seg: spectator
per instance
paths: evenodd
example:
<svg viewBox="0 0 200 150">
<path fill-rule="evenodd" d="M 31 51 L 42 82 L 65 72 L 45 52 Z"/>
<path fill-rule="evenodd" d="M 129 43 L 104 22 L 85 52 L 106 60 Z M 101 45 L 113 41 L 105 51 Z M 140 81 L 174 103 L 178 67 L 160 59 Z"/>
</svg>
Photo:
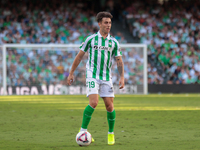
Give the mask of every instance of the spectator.
<svg viewBox="0 0 200 150">
<path fill-rule="evenodd" d="M 193 11 L 194 6 L 190 8 L 186 7 L 189 2 L 185 2 L 181 1 L 176 4 L 169 1 L 166 1 L 164 5 L 156 5 L 151 6 L 151 11 L 147 1 L 142 1 L 144 2 L 138 4 L 136 0 L 133 4 L 135 6 L 134 9 L 136 11 L 126 11 L 126 19 L 129 25 L 129 28 L 133 30 L 131 32 L 134 37 L 139 36 L 140 42 L 148 45 L 148 49 L 149 61 L 157 67 L 161 64 L 162 68 L 158 68 L 160 76 L 162 73 L 165 77 L 165 82 L 169 84 L 176 83 L 182 83 L 182 78 L 184 78 L 183 83 L 194 83 L 195 77 L 199 75 L 199 51 L 200 39 L 198 25 L 200 23 L 196 16 L 196 12 L 200 13 L 200 10 Z M 149 71 L 149 82 L 154 84 L 154 80 L 152 81 L 153 74 Z M 174 6 L 180 6 L 181 10 Z M 183 70 L 177 72 L 177 68 Z M 146 10 L 149 10 L 149 13 L 146 13 Z M 198 2 L 194 4 L 200 5 Z M 174 83 L 174 78 L 176 80 Z M 169 82 L 166 80 L 170 80 Z M 188 68 L 185 70 L 183 69 Z M 187 73 L 190 72 L 190 74 Z"/>
<path fill-rule="evenodd" d="M 57 68 L 58 73 L 58 77 L 60 80 L 64 80 L 64 68 L 61 62 L 60 62 L 59 66 Z"/>
</svg>

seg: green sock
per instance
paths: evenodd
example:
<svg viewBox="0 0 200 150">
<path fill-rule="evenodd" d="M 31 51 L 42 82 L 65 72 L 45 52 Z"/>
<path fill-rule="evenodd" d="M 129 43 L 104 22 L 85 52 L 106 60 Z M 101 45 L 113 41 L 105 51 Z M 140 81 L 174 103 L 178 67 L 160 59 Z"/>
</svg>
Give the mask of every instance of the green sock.
<svg viewBox="0 0 200 150">
<path fill-rule="evenodd" d="M 92 113 L 94 112 L 94 108 L 92 108 L 89 104 L 85 109 L 83 113 L 83 115 L 82 126 L 81 126 L 83 129 L 87 129 L 89 123 L 91 119 Z"/>
<path fill-rule="evenodd" d="M 107 110 L 107 117 L 109 128 L 109 132 L 114 132 L 114 127 L 116 114 L 114 109 L 112 112 L 108 112 Z"/>
</svg>

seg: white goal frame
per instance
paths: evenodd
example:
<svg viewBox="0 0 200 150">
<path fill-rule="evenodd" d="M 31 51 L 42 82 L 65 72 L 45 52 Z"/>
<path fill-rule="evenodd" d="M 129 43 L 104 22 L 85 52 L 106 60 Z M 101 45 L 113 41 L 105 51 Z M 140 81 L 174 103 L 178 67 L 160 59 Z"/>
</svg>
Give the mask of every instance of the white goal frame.
<svg viewBox="0 0 200 150">
<path fill-rule="evenodd" d="M 9 48 L 52 48 L 52 51 L 55 48 L 59 48 L 64 51 L 67 49 L 65 48 L 79 48 L 80 45 L 78 44 L 2 44 L 4 45 L 0 45 L 0 47 L 2 50 L 2 54 L 3 60 L 2 58 L 3 72 L 3 90 L 4 95 L 6 95 L 7 79 L 6 81 L 7 75 L 7 71 L 6 73 L 7 68 L 6 63 L 6 49 Z M 138 47 L 143 48 L 144 67 L 143 69 L 144 79 L 143 88 L 143 92 L 144 94 L 148 94 L 148 90 L 147 75 L 147 45 L 145 44 L 120 44 L 120 47 L 123 48 Z M 74 51 L 80 51 L 75 49 Z"/>
</svg>

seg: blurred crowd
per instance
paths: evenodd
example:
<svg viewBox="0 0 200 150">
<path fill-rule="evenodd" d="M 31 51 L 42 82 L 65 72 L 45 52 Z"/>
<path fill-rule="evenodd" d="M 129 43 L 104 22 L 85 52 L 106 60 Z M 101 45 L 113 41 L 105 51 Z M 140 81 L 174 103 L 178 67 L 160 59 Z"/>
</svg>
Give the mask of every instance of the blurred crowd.
<svg viewBox="0 0 200 150">
<path fill-rule="evenodd" d="M 0 14 L 0 44 L 7 43 L 18 43 L 22 44 L 35 43 L 39 44 L 42 43 L 68 44 L 71 43 L 80 44 L 87 35 L 93 33 L 97 31 L 97 25 L 95 21 L 95 14 L 93 10 L 85 11 L 86 3 L 63 3 L 54 0 L 49 3 L 43 3 L 46 5 L 42 5 L 40 2 L 38 5 L 34 5 L 31 3 L 20 3 L 20 5 L 16 3 L 6 6 L 1 5 Z M 18 6 L 16 8 L 15 4 Z"/>
<path fill-rule="evenodd" d="M 60 2 L 54 0 L 44 6 L 42 3 L 35 5 L 29 1 L 31 3 L 20 3 L 20 5 L 14 1 L 8 4 L 0 4 L 0 44 L 8 43 L 29 44 L 33 43 L 40 44 L 42 43 L 47 44 L 81 44 L 85 37 L 98 31 L 98 25 L 95 19 L 96 13 L 91 9 L 86 9 L 89 4 L 82 2 L 64 2 Z M 7 85 L 12 86 L 31 86 L 57 84 L 66 84 L 66 79 L 69 74 L 70 68 L 75 57 L 78 49 L 67 48 L 64 50 L 57 48 L 53 50 L 43 48 L 39 49 L 19 48 L 7 48 Z M 143 84 L 143 60 L 142 51 L 138 49 L 131 49 L 127 48 L 123 50 L 122 48 L 126 72 L 125 77 L 126 84 Z M 85 69 L 87 57 L 87 52 L 75 73 L 75 80 L 74 84 L 85 85 Z M 118 80 L 119 76 L 114 59 L 113 60 L 113 77 L 112 79 L 114 84 L 118 84 Z M 117 32 L 115 35 L 111 34 L 121 43 L 128 43 L 121 32 Z M 2 67 L 1 65 L 0 82 L 2 85 Z M 107 9 L 111 9 L 113 6 L 109 1 Z M 2 60 L 2 54 L 0 51 L 0 56 Z"/>
<path fill-rule="evenodd" d="M 152 4 L 151 1 L 138 1 L 130 2 L 128 7 L 125 8 L 122 13 L 131 33 L 134 37 L 138 37 L 140 42 L 148 45 L 148 84 L 187 84 L 200 83 L 200 1 L 196 0 L 190 1 L 170 1 L 164 1 L 163 5 L 156 2 Z"/>
<path fill-rule="evenodd" d="M 95 19 L 96 14 L 99 5 L 105 10 L 110 11 L 114 16 L 113 20 L 120 19 L 124 26 L 128 25 L 128 28 L 135 39 L 139 39 L 139 42 L 148 45 L 148 84 L 185 84 L 200 83 L 200 20 L 200 2 L 193 0 L 193 3 L 188 3 L 188 1 L 164 2 L 162 5 L 158 3 L 152 3 L 147 0 L 142 1 L 136 0 L 132 1 L 124 0 L 112 1 L 114 0 L 103 1 L 99 4 L 85 2 L 80 0 L 70 1 L 64 1 L 50 0 L 49 3 L 38 1 L 40 0 L 30 1 L 23 0 L 19 2 L 12 0 L 10 2 L 4 1 L 0 1 L 0 44 L 9 43 L 28 44 L 32 43 L 41 44 L 81 44 L 85 37 L 98 31 L 98 25 Z M 58 48 L 54 49 L 16 49 L 7 49 L 7 85 L 16 86 L 50 84 L 66 84 L 66 79 L 69 73 L 70 68 L 77 52 L 69 48 L 64 51 Z M 125 70 L 125 84 L 143 84 L 143 55 L 141 48 L 127 48 L 122 50 Z M 74 84 L 85 85 L 85 66 L 87 58 L 87 52 L 82 62 L 75 72 L 76 78 Z M 114 59 L 113 61 L 113 83 L 118 84 L 119 76 Z M 112 35 L 121 43 L 128 43 L 124 36 L 120 31 Z M 2 64 L 0 67 L 0 86 L 2 83 Z M 2 51 L 0 51 L 0 60 L 2 57 Z"/>
</svg>

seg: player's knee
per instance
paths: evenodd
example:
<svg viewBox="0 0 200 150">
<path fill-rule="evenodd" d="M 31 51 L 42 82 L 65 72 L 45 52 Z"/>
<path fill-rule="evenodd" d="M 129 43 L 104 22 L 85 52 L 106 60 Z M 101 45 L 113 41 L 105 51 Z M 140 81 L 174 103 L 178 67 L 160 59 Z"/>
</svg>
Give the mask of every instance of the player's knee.
<svg viewBox="0 0 200 150">
<path fill-rule="evenodd" d="M 111 105 L 107 105 L 106 108 L 108 112 L 112 112 L 114 108 L 113 104 L 109 104 Z"/>
<path fill-rule="evenodd" d="M 97 104 L 98 106 L 98 101 L 92 101 L 91 103 L 90 101 L 90 106 L 93 106 L 91 107 L 96 108 Z"/>
</svg>

